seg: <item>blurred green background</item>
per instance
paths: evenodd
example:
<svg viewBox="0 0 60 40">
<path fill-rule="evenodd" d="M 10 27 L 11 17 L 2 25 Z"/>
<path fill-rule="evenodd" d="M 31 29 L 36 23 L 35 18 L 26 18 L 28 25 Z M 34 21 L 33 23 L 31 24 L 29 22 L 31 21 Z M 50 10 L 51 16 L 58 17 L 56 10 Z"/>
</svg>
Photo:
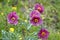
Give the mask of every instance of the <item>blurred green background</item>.
<svg viewBox="0 0 60 40">
<path fill-rule="evenodd" d="M 38 40 L 37 34 L 41 27 L 43 27 L 47 28 L 50 33 L 48 40 L 60 40 L 60 0 L 0 0 L 0 40 Z M 37 27 L 33 26 L 30 25 L 29 20 L 29 16 L 30 12 L 34 9 L 34 5 L 37 3 L 41 3 L 44 7 L 44 9 L 45 9 L 43 14 L 41 16 L 44 22 L 43 25 Z M 11 12 L 14 11 L 16 11 L 19 17 L 18 23 L 19 22 L 16 26 L 14 25 L 8 24 L 7 21 L 7 14 Z M 12 29 L 11 30 L 11 28 L 12 28 Z M 39 38 L 39 40 L 40 40 L 40 39 Z"/>
</svg>

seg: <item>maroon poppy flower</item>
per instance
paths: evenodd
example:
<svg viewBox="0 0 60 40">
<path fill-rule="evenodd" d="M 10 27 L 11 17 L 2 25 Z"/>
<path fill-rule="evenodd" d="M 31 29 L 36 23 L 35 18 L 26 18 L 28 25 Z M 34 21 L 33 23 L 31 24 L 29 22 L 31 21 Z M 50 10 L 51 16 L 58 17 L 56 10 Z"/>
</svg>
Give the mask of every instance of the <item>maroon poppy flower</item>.
<svg viewBox="0 0 60 40">
<path fill-rule="evenodd" d="M 37 16 L 35 16 L 31 18 L 30 23 L 35 26 L 41 25 L 43 22 L 41 18 Z"/>
<path fill-rule="evenodd" d="M 8 14 L 7 19 L 8 23 L 16 25 L 18 22 L 18 17 L 16 13 L 17 12 L 12 12 Z"/>
<path fill-rule="evenodd" d="M 40 15 L 39 11 L 35 10 L 34 10 L 30 13 L 30 17 L 32 17 L 36 16 L 40 17 Z"/>
<path fill-rule="evenodd" d="M 44 7 L 40 4 L 39 3 L 35 4 L 35 10 L 38 10 L 41 14 L 44 10 Z"/>
<path fill-rule="evenodd" d="M 43 40 L 48 38 L 49 34 L 49 32 L 45 29 L 41 29 L 38 34 L 38 38 L 42 38 Z"/>
</svg>

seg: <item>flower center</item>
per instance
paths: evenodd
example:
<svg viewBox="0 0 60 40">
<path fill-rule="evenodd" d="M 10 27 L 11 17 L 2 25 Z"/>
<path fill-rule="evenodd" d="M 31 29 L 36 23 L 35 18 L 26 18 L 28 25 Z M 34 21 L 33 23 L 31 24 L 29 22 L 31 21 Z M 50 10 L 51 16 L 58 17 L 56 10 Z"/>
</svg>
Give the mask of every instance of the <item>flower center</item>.
<svg viewBox="0 0 60 40">
<path fill-rule="evenodd" d="M 47 34 L 44 32 L 42 32 L 41 35 L 44 36 Z"/>
<path fill-rule="evenodd" d="M 37 23 L 38 21 L 38 19 L 36 19 L 33 21 Z"/>
<path fill-rule="evenodd" d="M 15 19 L 15 17 L 12 17 L 11 20 L 14 21 Z"/>
<path fill-rule="evenodd" d="M 41 9 L 40 7 L 37 8 L 39 12 Z"/>
</svg>

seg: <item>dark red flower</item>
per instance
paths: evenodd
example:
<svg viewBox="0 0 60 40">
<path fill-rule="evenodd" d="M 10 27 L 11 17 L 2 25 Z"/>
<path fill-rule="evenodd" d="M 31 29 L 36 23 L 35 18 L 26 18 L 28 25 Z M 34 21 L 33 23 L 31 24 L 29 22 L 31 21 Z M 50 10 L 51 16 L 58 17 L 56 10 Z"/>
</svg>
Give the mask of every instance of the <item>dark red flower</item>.
<svg viewBox="0 0 60 40">
<path fill-rule="evenodd" d="M 39 32 L 38 34 L 38 38 L 40 38 L 44 39 L 48 38 L 49 34 L 48 30 L 42 28 Z"/>
<path fill-rule="evenodd" d="M 43 22 L 43 20 L 39 17 L 35 16 L 30 19 L 30 23 L 35 26 L 41 25 Z"/>
<path fill-rule="evenodd" d="M 8 14 L 7 19 L 8 23 L 16 25 L 18 22 L 18 17 L 16 13 L 17 12 L 12 12 Z"/>
<path fill-rule="evenodd" d="M 36 4 L 35 5 L 35 10 L 38 10 L 41 14 L 44 10 L 44 9 L 43 5 L 42 5 L 38 3 Z"/>
</svg>

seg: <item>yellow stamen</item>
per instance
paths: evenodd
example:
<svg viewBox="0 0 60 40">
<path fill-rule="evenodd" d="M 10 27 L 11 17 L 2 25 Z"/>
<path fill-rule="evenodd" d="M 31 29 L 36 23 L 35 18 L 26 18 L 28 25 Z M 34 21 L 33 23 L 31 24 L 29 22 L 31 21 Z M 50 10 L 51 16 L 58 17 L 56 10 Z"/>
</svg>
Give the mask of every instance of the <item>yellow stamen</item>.
<svg viewBox="0 0 60 40">
<path fill-rule="evenodd" d="M 16 18 L 12 17 L 11 20 L 14 21 L 15 19 Z"/>
<path fill-rule="evenodd" d="M 36 22 L 38 22 L 38 19 L 33 20 Z"/>
<path fill-rule="evenodd" d="M 44 36 L 47 34 L 44 32 L 43 31 L 41 35 Z"/>
</svg>

